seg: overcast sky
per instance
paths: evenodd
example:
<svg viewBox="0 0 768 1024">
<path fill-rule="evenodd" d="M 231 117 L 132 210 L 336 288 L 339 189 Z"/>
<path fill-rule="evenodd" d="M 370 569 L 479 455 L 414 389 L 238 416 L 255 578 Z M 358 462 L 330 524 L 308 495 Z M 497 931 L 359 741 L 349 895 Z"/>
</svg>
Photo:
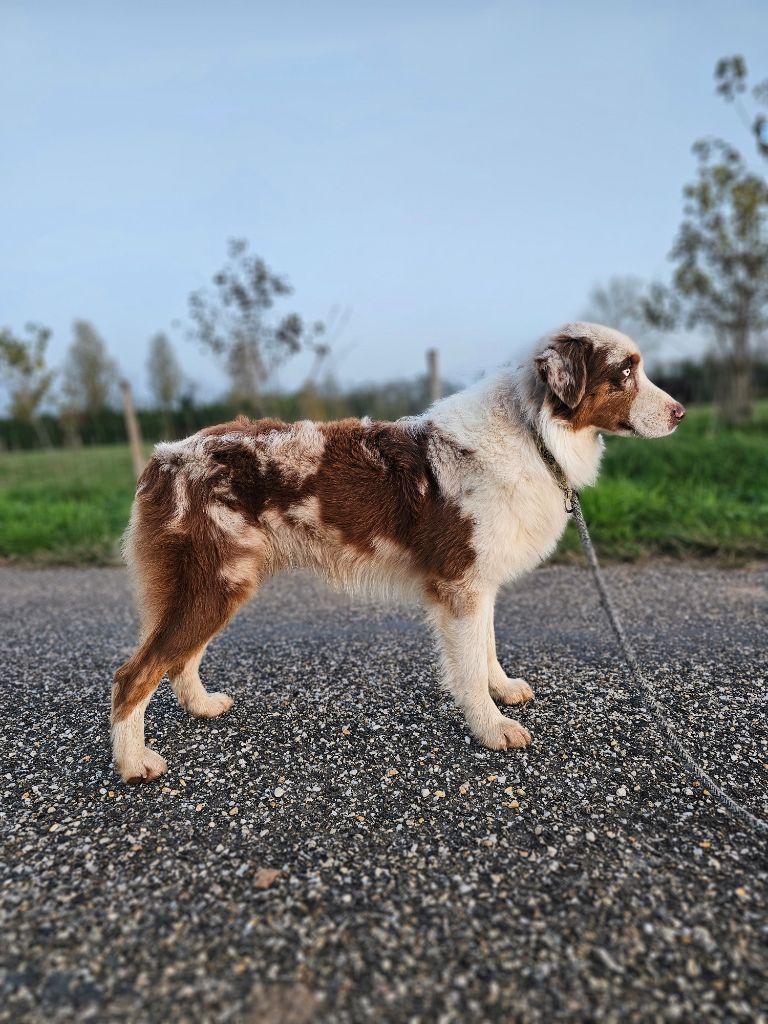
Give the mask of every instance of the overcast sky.
<svg viewBox="0 0 768 1024">
<path fill-rule="evenodd" d="M 516 354 L 542 332 L 583 312 L 591 286 L 615 274 L 662 277 L 681 210 L 681 188 L 695 168 L 690 145 L 700 135 L 721 134 L 749 152 L 749 139 L 733 110 L 713 94 L 713 65 L 720 56 L 743 52 L 755 79 L 768 76 L 768 4 L 766 0 L 601 2 L 310 2 L 42 2 L 3 0 L 0 10 L 2 232 L 0 236 L 0 324 L 19 329 L 30 319 L 53 326 L 52 359 L 58 363 L 70 341 L 73 317 L 91 319 L 142 397 L 148 337 L 160 328 L 169 331 L 187 370 L 207 396 L 224 386 L 213 366 L 172 324 L 186 319 L 188 292 L 205 283 L 224 260 L 226 238 L 240 235 L 296 288 L 291 306 L 308 318 L 324 318 L 334 305 L 351 311 L 337 346 L 336 376 L 346 382 L 421 373 L 427 346 L 440 347 L 445 375 L 461 382 Z M 285 386 L 301 381 L 309 360 L 300 358 L 280 375 Z"/>
</svg>

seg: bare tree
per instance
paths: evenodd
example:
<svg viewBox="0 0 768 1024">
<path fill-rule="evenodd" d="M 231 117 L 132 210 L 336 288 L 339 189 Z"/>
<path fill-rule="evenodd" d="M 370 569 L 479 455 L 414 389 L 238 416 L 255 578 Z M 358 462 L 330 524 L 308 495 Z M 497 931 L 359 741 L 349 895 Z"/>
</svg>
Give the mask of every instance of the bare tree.
<svg viewBox="0 0 768 1024">
<path fill-rule="evenodd" d="M 150 339 L 150 347 L 147 362 L 150 390 L 159 407 L 164 409 L 172 407 L 178 397 L 182 384 L 182 372 L 172 344 L 165 333 L 159 332 Z"/>
<path fill-rule="evenodd" d="M 164 414 L 164 427 L 166 438 L 170 433 L 170 411 L 178 399 L 182 385 L 182 372 L 171 342 L 164 333 L 159 332 L 151 338 L 147 364 L 150 389 L 157 404 Z"/>
<path fill-rule="evenodd" d="M 2 381 L 8 396 L 11 417 L 34 427 L 41 444 L 49 444 L 50 440 L 39 417 L 40 409 L 51 388 L 55 375 L 46 365 L 46 350 L 51 334 L 50 329 L 33 323 L 25 325 L 26 339 L 14 335 L 9 328 L 0 329 L 0 366 L 2 370 Z"/>
<path fill-rule="evenodd" d="M 643 304 L 645 289 L 643 281 L 638 277 L 627 275 L 611 277 L 606 283 L 596 285 L 590 293 L 584 319 L 613 327 L 631 336 L 639 336 L 647 326 Z"/>
<path fill-rule="evenodd" d="M 295 312 L 275 320 L 269 316 L 275 302 L 291 294 L 292 290 L 283 277 L 273 273 L 262 259 L 249 253 L 247 240 L 231 239 L 228 244 L 228 262 L 213 278 L 214 292 L 202 288 L 189 295 L 189 308 L 193 326 L 190 333 L 202 346 L 220 357 L 231 382 L 232 396 L 254 404 L 265 383 L 280 365 L 305 347 L 317 351 L 324 328 L 320 321 L 308 326 Z"/>
<path fill-rule="evenodd" d="M 67 407 L 79 413 L 95 414 L 113 404 L 117 379 L 117 370 L 115 364 L 108 354 L 105 343 L 91 323 L 77 319 L 73 324 L 74 339 L 68 351 L 64 365 L 63 392 Z"/>
</svg>

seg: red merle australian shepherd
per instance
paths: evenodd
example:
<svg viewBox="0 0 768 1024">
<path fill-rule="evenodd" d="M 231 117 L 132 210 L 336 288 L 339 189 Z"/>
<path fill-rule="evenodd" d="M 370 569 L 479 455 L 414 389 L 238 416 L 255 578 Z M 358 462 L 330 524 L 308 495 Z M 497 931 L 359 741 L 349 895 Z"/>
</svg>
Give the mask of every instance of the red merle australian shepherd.
<svg viewBox="0 0 768 1024">
<path fill-rule="evenodd" d="M 204 430 L 186 440 L 158 445 L 139 482 L 125 549 L 139 593 L 142 627 L 139 650 L 116 672 L 113 691 L 112 730 L 115 766 L 126 782 L 150 781 L 166 771 L 165 759 L 145 745 L 143 714 L 165 672 L 181 704 L 194 715 L 214 718 L 230 709 L 231 697 L 205 690 L 198 671 L 207 644 L 266 578 L 288 567 L 309 567 L 341 586 L 407 590 L 423 604 L 442 651 L 442 683 L 456 699 L 477 742 L 494 750 L 527 746 L 531 736 L 518 722 L 502 714 L 497 705 L 517 705 L 534 697 L 525 680 L 507 678 L 496 657 L 493 618 L 497 588 L 536 566 L 552 552 L 567 522 L 563 494 L 540 450 L 547 448 L 574 489 L 595 483 L 603 449 L 601 433 L 657 438 L 671 433 L 685 414 L 681 406 L 647 379 L 637 347 L 626 335 L 599 325 L 573 322 L 544 339 L 521 369 L 504 369 L 468 389 L 436 403 L 424 415 L 391 423 L 351 420 L 326 423 L 239 420 Z"/>
</svg>

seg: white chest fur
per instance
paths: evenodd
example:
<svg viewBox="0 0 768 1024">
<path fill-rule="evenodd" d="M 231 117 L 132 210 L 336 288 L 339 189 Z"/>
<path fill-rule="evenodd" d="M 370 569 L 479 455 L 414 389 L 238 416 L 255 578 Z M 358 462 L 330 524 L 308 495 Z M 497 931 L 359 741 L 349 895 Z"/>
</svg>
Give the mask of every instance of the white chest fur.
<svg viewBox="0 0 768 1024">
<path fill-rule="evenodd" d="M 441 488 L 458 502 L 463 512 L 474 521 L 473 545 L 476 552 L 478 576 L 490 583 L 503 584 L 536 566 L 552 553 L 568 521 L 563 494 L 537 450 L 522 410 L 511 397 L 518 391 L 515 378 L 506 371 L 440 403 L 426 415 L 472 455 L 458 467 L 441 475 Z M 537 426 L 574 488 L 591 484 L 596 480 L 603 444 L 595 431 L 574 433 L 567 427 L 541 417 Z"/>
<path fill-rule="evenodd" d="M 551 554 L 568 521 L 562 493 L 546 469 L 521 459 L 518 451 L 516 471 L 501 476 L 492 470 L 483 475 L 478 474 L 461 496 L 460 503 L 463 512 L 474 520 L 473 544 L 477 557 L 476 569 L 479 576 L 490 583 L 501 585 L 530 570 Z"/>
</svg>

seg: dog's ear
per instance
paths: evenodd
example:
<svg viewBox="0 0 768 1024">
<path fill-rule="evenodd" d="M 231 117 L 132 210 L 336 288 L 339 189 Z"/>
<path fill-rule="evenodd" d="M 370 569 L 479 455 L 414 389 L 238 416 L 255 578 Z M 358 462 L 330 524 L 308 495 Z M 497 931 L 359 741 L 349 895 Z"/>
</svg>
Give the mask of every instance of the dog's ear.
<svg viewBox="0 0 768 1024">
<path fill-rule="evenodd" d="M 572 409 L 580 403 L 584 396 L 587 380 L 587 359 L 589 343 L 586 339 L 565 337 L 559 337 L 552 340 L 548 346 L 535 360 L 540 375 L 552 392 L 567 406 Z"/>
</svg>

